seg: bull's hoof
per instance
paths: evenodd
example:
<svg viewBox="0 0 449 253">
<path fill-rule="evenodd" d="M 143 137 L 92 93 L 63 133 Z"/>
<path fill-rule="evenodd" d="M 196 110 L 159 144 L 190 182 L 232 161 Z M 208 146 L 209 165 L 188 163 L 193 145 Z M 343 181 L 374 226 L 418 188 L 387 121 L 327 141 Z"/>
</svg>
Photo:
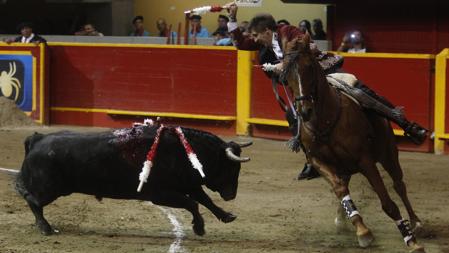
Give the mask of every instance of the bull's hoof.
<svg viewBox="0 0 449 253">
<path fill-rule="evenodd" d="M 205 235 L 204 223 L 203 225 L 199 225 L 195 224 L 193 226 L 193 230 L 196 235 L 201 236 Z"/>
<path fill-rule="evenodd" d="M 224 223 L 229 223 L 233 221 L 238 217 L 236 216 L 231 213 L 227 213 L 226 216 L 222 217 L 220 220 Z"/>
<path fill-rule="evenodd" d="M 374 240 L 374 236 L 372 235 L 371 231 L 368 230 L 366 233 L 359 235 L 357 235 L 359 246 L 363 248 L 366 248 L 370 246 Z"/>
<path fill-rule="evenodd" d="M 60 233 L 59 232 L 58 230 L 53 230 L 51 226 L 48 224 L 36 224 L 40 231 L 43 235 L 48 236 L 56 233 Z"/>
</svg>

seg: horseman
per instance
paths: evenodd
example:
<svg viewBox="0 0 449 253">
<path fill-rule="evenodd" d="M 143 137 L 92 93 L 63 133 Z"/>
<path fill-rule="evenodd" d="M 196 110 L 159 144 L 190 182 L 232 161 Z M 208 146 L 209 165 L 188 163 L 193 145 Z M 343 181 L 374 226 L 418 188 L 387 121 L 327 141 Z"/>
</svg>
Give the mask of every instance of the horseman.
<svg viewBox="0 0 449 253">
<path fill-rule="evenodd" d="M 280 77 L 283 70 L 283 63 L 284 55 L 287 43 L 304 36 L 304 33 L 294 26 L 284 25 L 278 26 L 272 15 L 268 14 L 261 14 L 257 15 L 251 20 L 249 28 L 250 34 L 245 36 L 238 28 L 237 19 L 237 12 L 238 8 L 235 3 L 231 3 L 226 6 L 229 16 L 228 29 L 238 49 L 244 50 L 259 51 L 259 61 L 268 77 L 272 79 L 273 83 L 287 85 L 287 81 L 282 81 Z M 395 123 L 404 129 L 405 135 L 409 138 L 416 144 L 421 144 L 425 139 L 427 135 L 427 130 L 415 123 L 408 120 L 400 107 L 396 107 L 386 99 L 378 95 L 373 91 L 357 79 L 354 86 L 356 91 L 352 95 L 360 104 L 364 108 L 374 112 L 383 117 Z M 326 75 L 338 72 L 342 72 L 343 58 L 339 56 L 328 53 L 322 53 L 312 42 L 311 47 Z M 299 140 L 299 134 L 298 127 L 300 123 L 299 118 L 294 105 L 290 105 L 286 113 L 286 117 L 289 124 L 289 128 L 292 132 L 294 136 L 294 141 Z M 298 180 L 306 178 L 311 179 L 320 175 L 307 162 L 298 176 Z M 291 87 L 295 98 L 300 95 L 298 87 Z M 294 151 L 299 151 L 299 147 L 293 147 Z M 275 97 L 279 98 L 278 93 Z"/>
</svg>

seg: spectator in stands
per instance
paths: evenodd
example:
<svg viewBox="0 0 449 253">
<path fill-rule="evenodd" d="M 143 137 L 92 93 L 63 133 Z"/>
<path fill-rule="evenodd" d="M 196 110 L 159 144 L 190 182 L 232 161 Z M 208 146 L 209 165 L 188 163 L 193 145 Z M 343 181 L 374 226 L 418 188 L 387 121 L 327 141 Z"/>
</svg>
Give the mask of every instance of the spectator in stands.
<svg viewBox="0 0 449 253">
<path fill-rule="evenodd" d="M 343 37 L 339 47 L 338 47 L 337 51 L 340 52 L 348 52 L 348 50 L 352 48 L 352 42 L 350 36 L 351 38 L 351 33 L 349 32 L 347 32 Z"/>
<path fill-rule="evenodd" d="M 314 34 L 312 36 L 313 40 L 326 40 L 326 34 L 323 29 L 323 25 L 321 19 L 314 19 L 312 23 L 312 26 Z"/>
<path fill-rule="evenodd" d="M 310 36 L 312 36 L 311 25 L 311 23 L 307 20 L 301 20 L 299 23 L 298 28 L 299 28 L 301 32 L 305 33 L 306 31 L 308 32 Z"/>
<path fill-rule="evenodd" d="M 75 35 L 90 36 L 105 36 L 100 32 L 98 32 L 93 24 L 89 23 L 88 23 L 83 26 L 82 30 L 79 31 L 75 33 Z"/>
<path fill-rule="evenodd" d="M 351 47 L 348 51 L 348 53 L 366 53 L 366 49 L 364 39 L 360 31 L 354 30 L 350 35 L 350 39 L 352 43 L 352 49 Z"/>
<path fill-rule="evenodd" d="M 10 43 L 16 42 L 23 43 L 32 43 L 37 44 L 42 43 L 46 43 L 46 40 L 40 36 L 34 33 L 33 32 L 33 26 L 31 23 L 26 22 L 19 24 L 18 27 L 17 27 L 21 34 L 22 35 L 15 38 L 11 38 L 4 41 L 9 44 Z"/>
<path fill-rule="evenodd" d="M 217 29 L 212 35 L 213 35 L 214 39 L 215 40 L 214 45 L 219 46 L 228 46 L 232 45 L 232 40 L 229 35 L 227 26 L 226 28 Z"/>
<path fill-rule="evenodd" d="M 218 22 L 218 26 L 217 31 L 220 29 L 227 29 L 227 23 L 229 22 L 229 18 L 227 16 L 223 15 L 219 15 L 217 22 Z"/>
<path fill-rule="evenodd" d="M 134 18 L 132 21 L 132 22 L 134 29 L 130 36 L 134 36 L 138 37 L 145 36 L 150 36 L 150 33 L 144 29 L 144 20 L 143 16 L 139 16 L 141 15 L 134 17 Z"/>
<path fill-rule="evenodd" d="M 247 34 L 248 36 L 249 21 L 242 21 L 238 26 L 239 30 L 243 33 L 242 34 L 246 36 Z"/>
<path fill-rule="evenodd" d="M 193 37 L 201 38 L 205 38 L 209 37 L 209 33 L 207 29 L 207 28 L 201 26 L 201 21 L 202 17 L 199 15 L 192 15 L 190 18 L 191 27 L 190 36 Z"/>
<path fill-rule="evenodd" d="M 161 18 L 160 18 L 156 21 L 156 25 L 158 30 L 158 36 L 161 37 L 167 37 L 169 32 L 169 28 L 167 24 L 165 19 Z M 171 35 L 173 39 L 176 37 L 177 37 L 177 33 L 173 31 L 172 30 Z"/>
<path fill-rule="evenodd" d="M 284 19 L 279 20 L 277 21 L 277 25 L 290 25 L 290 23 L 286 20 Z"/>
<path fill-rule="evenodd" d="M 365 42 L 364 44 L 364 39 L 360 31 L 356 30 L 352 32 L 348 32 L 343 36 L 342 41 L 337 51 L 341 52 L 356 53 L 365 53 L 366 51 Z"/>
</svg>

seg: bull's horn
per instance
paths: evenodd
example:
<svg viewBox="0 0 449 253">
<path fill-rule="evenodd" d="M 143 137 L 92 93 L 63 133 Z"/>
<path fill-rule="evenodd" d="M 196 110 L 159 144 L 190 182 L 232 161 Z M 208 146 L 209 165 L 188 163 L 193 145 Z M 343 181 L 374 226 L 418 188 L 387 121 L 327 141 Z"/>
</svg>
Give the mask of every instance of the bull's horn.
<svg viewBox="0 0 449 253">
<path fill-rule="evenodd" d="M 231 147 L 229 147 L 225 149 L 227 157 L 231 160 L 233 161 L 240 162 L 246 162 L 250 161 L 250 158 L 248 157 L 240 157 L 234 154 Z"/>
<path fill-rule="evenodd" d="M 240 143 L 236 143 L 242 148 L 244 148 L 252 145 L 254 143 L 252 141 L 247 141 L 249 142 Z"/>
</svg>

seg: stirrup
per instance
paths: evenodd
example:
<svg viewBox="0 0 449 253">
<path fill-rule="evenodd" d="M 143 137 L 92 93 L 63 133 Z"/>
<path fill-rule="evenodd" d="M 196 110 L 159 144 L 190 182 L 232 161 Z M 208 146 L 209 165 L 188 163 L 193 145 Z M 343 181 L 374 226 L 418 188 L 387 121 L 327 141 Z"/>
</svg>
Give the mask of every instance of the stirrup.
<svg viewBox="0 0 449 253">
<path fill-rule="evenodd" d="M 288 140 L 286 144 L 288 148 L 292 151 L 297 153 L 298 152 L 299 152 L 301 148 L 300 146 L 300 142 L 297 136 L 294 136 L 292 137 Z"/>
</svg>

